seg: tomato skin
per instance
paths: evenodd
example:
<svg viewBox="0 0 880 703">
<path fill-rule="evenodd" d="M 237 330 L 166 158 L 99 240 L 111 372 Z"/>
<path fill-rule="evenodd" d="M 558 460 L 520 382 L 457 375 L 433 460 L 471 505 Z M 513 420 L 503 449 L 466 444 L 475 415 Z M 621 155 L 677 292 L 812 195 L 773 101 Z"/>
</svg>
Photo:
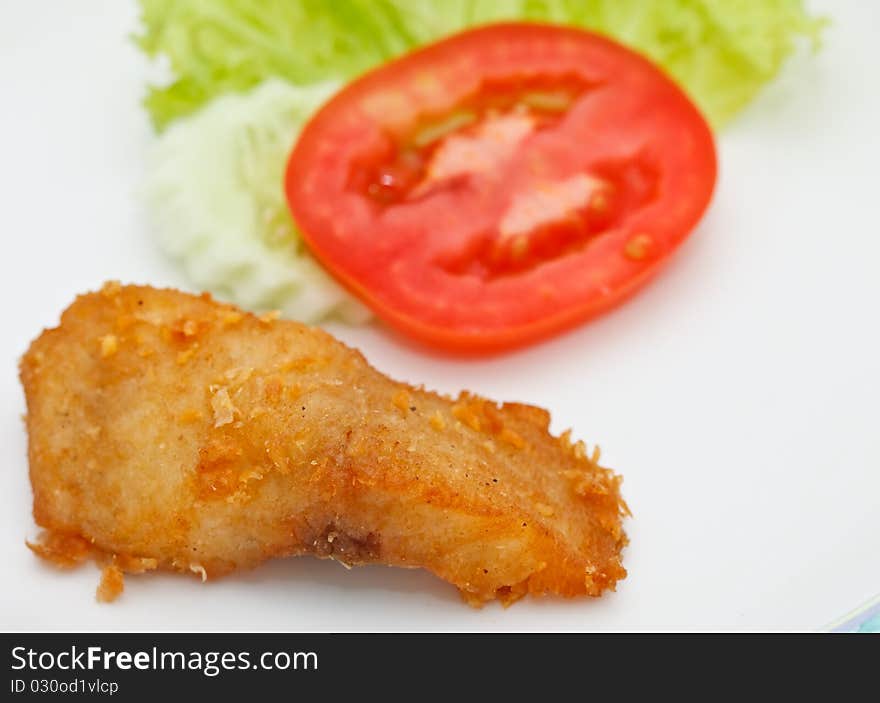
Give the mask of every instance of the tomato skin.
<svg viewBox="0 0 880 703">
<path fill-rule="evenodd" d="M 334 96 L 304 128 L 288 162 L 285 187 L 291 211 L 314 253 L 331 272 L 388 323 L 409 336 L 435 347 L 458 352 L 496 352 L 547 337 L 613 308 L 651 278 L 696 225 L 710 201 L 716 177 L 715 147 L 709 126 L 683 92 L 647 60 L 609 40 L 581 30 L 529 23 L 486 25 L 418 50 L 368 73 Z M 552 118 L 549 128 L 535 127 L 508 154 L 503 140 L 483 141 L 501 154 L 498 169 L 453 175 L 418 190 L 456 135 L 442 137 L 432 151 L 405 148 L 422 123 L 457 110 L 466 116 L 478 109 L 470 101 L 490 91 L 487 85 L 549 85 L 548 96 L 561 85 L 573 94 L 567 110 Z M 503 230 L 516 208 L 542 216 L 565 190 L 590 194 L 576 213 L 524 230 L 524 248 Z M 517 128 L 519 104 L 505 125 Z M 610 203 L 611 215 L 604 215 L 599 200 Z M 543 203 L 540 192 L 560 191 Z"/>
</svg>

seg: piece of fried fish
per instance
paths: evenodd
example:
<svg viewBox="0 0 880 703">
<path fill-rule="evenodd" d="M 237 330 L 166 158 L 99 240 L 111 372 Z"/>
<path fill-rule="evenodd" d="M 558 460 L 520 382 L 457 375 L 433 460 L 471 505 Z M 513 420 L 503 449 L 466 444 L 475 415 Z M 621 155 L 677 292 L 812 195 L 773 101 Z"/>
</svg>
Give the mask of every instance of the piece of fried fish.
<svg viewBox="0 0 880 703">
<path fill-rule="evenodd" d="M 618 490 L 621 479 L 586 453 L 583 443 L 548 434 L 549 413 L 529 405 L 496 403 L 464 392 L 456 400 L 391 380 L 369 366 L 361 355 L 320 330 L 268 316 L 258 317 L 200 295 L 109 283 L 99 292 L 81 296 L 64 312 L 60 326 L 42 333 L 21 360 L 21 377 L 27 397 L 30 469 L 36 522 L 48 530 L 33 550 L 64 565 L 94 555 L 108 564 L 102 585 L 104 600 L 121 591 L 121 572 L 165 568 L 214 577 L 276 557 L 311 554 L 352 565 L 372 562 L 427 569 L 455 585 L 473 606 L 496 598 L 508 604 L 527 593 L 598 596 L 626 575 L 619 556 L 627 540 L 620 522 L 627 510 Z"/>
</svg>

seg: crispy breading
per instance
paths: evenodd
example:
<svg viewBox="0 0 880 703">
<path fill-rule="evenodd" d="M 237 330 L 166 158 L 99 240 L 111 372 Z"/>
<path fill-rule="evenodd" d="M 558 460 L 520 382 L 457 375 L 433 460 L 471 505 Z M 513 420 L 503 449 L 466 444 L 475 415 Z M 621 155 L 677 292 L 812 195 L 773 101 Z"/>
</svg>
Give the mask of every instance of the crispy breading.
<svg viewBox="0 0 880 703">
<path fill-rule="evenodd" d="M 124 573 L 117 565 L 109 564 L 102 569 L 101 580 L 97 589 L 96 597 L 99 602 L 112 602 L 118 598 L 124 591 Z"/>
<path fill-rule="evenodd" d="M 66 561 L 58 552 L 65 543 L 109 555 L 120 572 L 132 563 L 214 577 L 276 557 L 311 554 L 352 565 L 373 562 L 427 569 L 455 585 L 473 606 L 497 598 L 508 604 L 525 594 L 599 595 L 626 575 L 619 558 L 626 539 L 620 522 L 627 509 L 619 494 L 620 478 L 598 464 L 581 443 L 549 435 L 547 411 L 513 402 L 500 405 L 466 392 L 453 399 L 390 380 L 369 366 L 361 355 L 319 330 L 269 316 L 257 317 L 211 300 L 171 290 L 109 284 L 100 292 L 81 296 L 64 312 L 60 327 L 43 332 L 20 362 L 28 405 L 29 459 L 36 522 L 49 531 L 52 558 Z"/>
</svg>

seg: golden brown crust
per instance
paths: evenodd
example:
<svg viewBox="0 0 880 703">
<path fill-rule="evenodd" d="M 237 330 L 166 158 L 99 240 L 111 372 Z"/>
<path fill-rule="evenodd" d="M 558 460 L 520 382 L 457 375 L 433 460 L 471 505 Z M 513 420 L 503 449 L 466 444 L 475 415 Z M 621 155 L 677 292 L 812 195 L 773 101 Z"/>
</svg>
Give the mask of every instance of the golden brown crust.
<svg viewBox="0 0 880 703">
<path fill-rule="evenodd" d="M 96 592 L 96 599 L 100 602 L 107 603 L 115 600 L 124 592 L 124 578 L 122 570 L 113 564 L 109 564 L 103 568 L 100 582 Z"/>
<path fill-rule="evenodd" d="M 27 547 L 35 554 L 58 568 L 67 569 L 76 567 L 93 555 L 92 545 L 78 534 L 69 534 L 53 531 L 46 531 L 41 533 L 36 542 L 26 542 Z"/>
<path fill-rule="evenodd" d="M 620 521 L 626 509 L 619 492 L 620 480 L 579 443 L 548 434 L 549 414 L 539 408 L 513 403 L 501 405 L 465 392 L 454 400 L 383 377 L 355 352 L 319 330 L 265 316 L 261 318 L 211 300 L 170 290 L 108 284 L 100 292 L 82 296 L 63 314 L 60 327 L 42 333 L 21 361 L 21 376 L 28 403 L 29 458 L 36 522 L 77 545 L 115 556 L 114 567 L 121 572 L 158 567 L 213 577 L 275 557 L 308 553 L 353 564 L 375 562 L 428 569 L 457 586 L 467 601 L 475 605 L 496 598 L 509 603 L 525 594 L 598 595 L 625 576 L 619 554 L 626 541 Z M 55 537 L 57 548 L 31 547 L 45 556 L 65 553 Z"/>
</svg>

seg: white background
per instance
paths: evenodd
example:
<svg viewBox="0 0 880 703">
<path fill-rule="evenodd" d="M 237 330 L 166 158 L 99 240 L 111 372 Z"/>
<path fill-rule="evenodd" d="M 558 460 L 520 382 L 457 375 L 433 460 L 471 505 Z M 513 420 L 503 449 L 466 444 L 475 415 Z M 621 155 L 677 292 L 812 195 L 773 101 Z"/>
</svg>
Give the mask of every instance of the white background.
<svg viewBox="0 0 880 703">
<path fill-rule="evenodd" d="M 136 192 L 151 132 L 139 104 L 147 74 L 144 63 L 128 39 L 137 19 L 134 4 L 116 1 L 3 0 L 0 12 L 0 275 L 3 324 L 0 339 L 0 431 L 4 456 L 0 471 L 0 624 L 4 629 L 361 630 L 817 629 L 880 591 L 880 229 L 878 217 L 880 5 L 858 1 L 814 4 L 835 18 L 820 55 L 796 57 L 777 81 L 719 137 L 721 176 L 714 204 L 702 224 L 659 279 L 622 309 L 554 341 L 490 361 L 457 361 L 426 355 L 378 329 L 334 329 L 389 375 L 448 391 L 467 388 L 501 399 L 531 402 L 551 409 L 556 432 L 572 425 L 577 436 L 602 445 L 607 463 L 625 475 L 625 495 L 633 511 L 625 562 L 630 574 L 615 593 L 596 601 L 523 601 L 506 610 L 494 605 L 477 612 L 461 604 L 454 589 L 425 573 L 370 567 L 347 572 L 336 563 L 304 558 L 272 563 L 254 571 L 207 584 L 175 575 L 128 577 L 125 595 L 111 606 L 93 600 L 99 572 L 91 565 L 66 574 L 40 563 L 23 545 L 37 531 L 32 521 L 17 359 L 43 327 L 53 325 L 76 293 L 95 288 L 106 279 L 187 286 L 154 248 Z"/>
</svg>

